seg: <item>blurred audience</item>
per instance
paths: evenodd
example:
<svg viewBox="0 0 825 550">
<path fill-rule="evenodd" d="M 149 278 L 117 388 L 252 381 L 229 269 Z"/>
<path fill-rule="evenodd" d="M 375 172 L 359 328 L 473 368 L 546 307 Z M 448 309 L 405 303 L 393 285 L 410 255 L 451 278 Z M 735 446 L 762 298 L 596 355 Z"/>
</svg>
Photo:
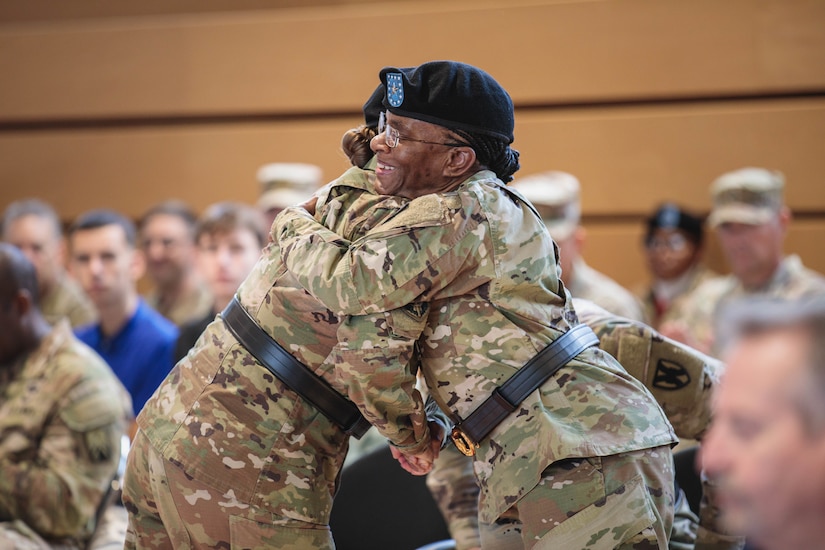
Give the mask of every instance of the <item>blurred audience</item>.
<svg viewBox="0 0 825 550">
<path fill-rule="evenodd" d="M 559 250 L 562 281 L 572 296 L 592 301 L 612 313 L 631 319 L 641 321 L 644 317 L 640 302 L 631 292 L 609 277 L 587 265 L 582 255 L 586 237 L 585 228 L 580 224 L 581 214 L 580 187 L 578 179 L 569 173 L 557 171 L 551 171 L 516 179 L 510 186 L 523 194 L 538 210 Z"/>
<path fill-rule="evenodd" d="M 140 246 L 145 256 L 147 275 L 154 286 L 145 296 L 146 302 L 165 317 L 179 326 L 193 319 L 199 319 L 211 310 L 212 299 L 207 286 L 196 269 L 195 260 L 195 230 L 196 216 L 186 203 L 175 200 L 168 200 L 153 206 L 142 217 L 139 224 Z"/>
<path fill-rule="evenodd" d="M 267 235 L 276 215 L 286 207 L 305 202 L 322 185 L 322 172 L 320 167 L 311 164 L 297 163 L 272 163 L 261 166 L 256 175 L 261 188 L 257 206 L 264 216 L 264 222 L 267 228 Z"/>
<path fill-rule="evenodd" d="M 782 173 L 761 168 L 744 168 L 721 175 L 712 185 L 713 208 L 707 222 L 715 230 L 731 274 L 704 282 L 687 297 L 681 318 L 661 325 L 661 332 L 707 353 L 717 356 L 714 334 L 716 313 L 723 304 L 736 298 L 765 296 L 789 299 L 822 295 L 825 291 L 825 277 L 804 267 L 797 255 L 785 256 L 784 241 L 791 218 L 790 210 L 784 203 L 783 194 L 785 183 Z"/>
<path fill-rule="evenodd" d="M 705 281 L 717 275 L 702 264 L 703 240 L 703 220 L 673 203 L 664 203 L 647 220 L 644 241 L 644 251 L 648 270 L 651 278 L 650 282 L 637 290 L 637 294 L 642 302 L 647 323 L 656 329 L 669 320 L 681 318 L 684 301 L 684 297 Z"/>
<path fill-rule="evenodd" d="M 199 219 L 196 227 L 197 265 L 211 291 L 213 302 L 210 312 L 199 319 L 195 319 L 181 326 L 175 353 L 175 361 L 185 356 L 203 331 L 214 318 L 230 301 L 240 285 L 255 265 L 267 240 L 268 231 L 262 214 L 256 209 L 245 204 L 233 202 L 221 202 L 209 206 Z"/>
<path fill-rule="evenodd" d="M 733 331 L 733 341 L 724 352 L 727 368 L 715 398 L 714 418 L 701 450 L 700 461 L 708 478 L 715 484 L 719 495 L 712 504 L 731 531 L 746 534 L 749 545 L 764 550 L 809 549 L 825 548 L 825 299 L 819 298 L 797 301 L 741 300 L 722 314 L 726 331 Z"/>
<path fill-rule="evenodd" d="M 99 512 L 103 507 L 120 459 L 121 440 L 132 412 L 128 395 L 113 373 L 100 357 L 74 337 L 67 320 L 61 320 L 52 328 L 38 309 L 38 279 L 33 265 L 18 249 L 8 244 L 0 244 L 0 472 L 0 548 L 85 548 L 96 527 Z"/>
<path fill-rule="evenodd" d="M 144 270 L 143 256 L 136 248 L 136 229 L 131 220 L 112 210 L 100 209 L 81 214 L 70 226 L 68 232 L 71 269 L 97 308 L 99 322 L 75 330 L 77 336 L 101 355 L 111 367 L 131 395 L 135 416 L 173 366 L 173 353 L 178 334 L 178 328 L 146 304 L 139 296 L 136 285 Z"/>
<path fill-rule="evenodd" d="M 68 274 L 65 269 L 65 246 L 60 219 L 54 209 L 44 201 L 32 198 L 11 203 L 3 213 L 0 235 L 3 241 L 18 247 L 34 266 L 37 273 L 40 299 L 38 306 L 43 316 L 53 325 L 65 316 L 74 327 L 93 322 L 96 318 L 94 306 L 77 283 Z"/>
</svg>

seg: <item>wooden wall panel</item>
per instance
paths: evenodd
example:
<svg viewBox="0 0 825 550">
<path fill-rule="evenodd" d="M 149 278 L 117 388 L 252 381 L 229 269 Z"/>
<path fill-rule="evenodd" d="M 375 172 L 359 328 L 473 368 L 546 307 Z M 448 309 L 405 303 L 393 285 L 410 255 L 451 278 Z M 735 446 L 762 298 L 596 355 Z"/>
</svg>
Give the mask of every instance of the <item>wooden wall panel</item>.
<svg viewBox="0 0 825 550">
<path fill-rule="evenodd" d="M 298 113 L 354 111 L 382 65 L 413 65 L 431 59 L 457 58 L 486 68 L 510 90 L 517 104 L 579 103 L 649 99 L 811 92 L 825 89 L 825 3 L 815 0 L 705 0 L 653 3 L 644 0 L 566 2 L 390 2 L 215 14 L 124 18 L 0 26 L 0 70 L 5 84 L 0 89 L 0 120 L 201 115 L 207 114 Z"/>
<path fill-rule="evenodd" d="M 135 217 L 159 200 L 174 197 L 186 200 L 199 210 L 212 202 L 229 199 L 254 201 L 259 193 L 255 173 L 262 164 L 278 161 L 315 163 L 324 167 L 325 175 L 331 180 L 350 165 L 340 150 L 340 139 L 345 129 L 356 125 L 359 120 L 352 118 L 307 122 L 290 122 L 107 129 L 93 129 L 78 131 L 0 133 L 0 181 L 10 182 L 0 188 L 0 206 L 23 196 L 38 195 L 59 205 L 61 214 L 69 219 L 88 208 L 104 206 L 115 208 Z"/>
<path fill-rule="evenodd" d="M 617 107 L 583 110 L 529 110 L 517 112 L 516 147 L 521 151 L 522 176 L 549 169 L 565 170 L 577 175 L 582 182 L 584 214 L 590 216 L 643 216 L 663 200 L 676 200 L 702 213 L 711 205 L 708 192 L 711 181 L 723 171 L 749 165 L 760 165 L 784 171 L 788 181 L 787 201 L 795 211 L 825 213 L 825 188 L 820 181 L 825 169 L 825 98 L 714 104 Z M 255 172 L 262 163 L 277 161 L 314 162 L 322 167 L 327 180 L 335 177 L 348 166 L 339 148 L 342 131 L 359 123 L 353 116 L 314 120 L 72 130 L 0 132 L 0 205 L 33 193 L 60 204 L 63 215 L 70 217 L 89 207 L 105 204 L 136 215 L 158 200 L 174 194 L 199 208 L 229 197 L 252 201 L 257 193 Z"/>
<path fill-rule="evenodd" d="M 661 200 L 675 199 L 703 214 L 709 207 L 708 186 L 721 172 L 751 164 L 783 170 L 788 180 L 787 201 L 801 218 L 793 224 L 787 245 L 813 267 L 825 272 L 825 258 L 816 246 L 825 238 L 825 154 L 825 2 L 818 0 L 697 0 L 691 2 L 515 0 L 383 0 L 244 1 L 210 0 L 198 7 L 189 0 L 149 0 L 138 9 L 99 0 L 78 0 L 50 15 L 35 13 L 50 1 L 41 0 L 28 10 L 0 10 L 0 209 L 21 196 L 39 196 L 55 204 L 66 221 L 89 207 L 111 206 L 135 217 L 157 201 L 174 195 L 200 209 L 218 199 L 254 200 L 257 195 L 256 169 L 268 161 L 295 161 L 319 163 L 329 180 L 348 166 L 338 148 L 341 132 L 359 122 L 360 106 L 377 81 L 377 69 L 387 64 L 412 65 L 431 59 L 455 58 L 484 67 L 509 89 L 517 108 L 516 148 L 522 152 L 522 176 L 548 169 L 568 170 L 582 179 L 585 221 L 590 233 L 586 254 L 588 261 L 628 286 L 644 277 L 639 240 L 642 218 Z M 718 269 L 726 269 L 712 238 L 708 261 Z"/>
<path fill-rule="evenodd" d="M 710 206 L 709 186 L 722 172 L 746 166 L 762 166 L 784 171 L 788 183 L 786 200 L 795 209 L 825 212 L 825 186 L 821 183 L 825 168 L 825 98 L 794 100 L 749 101 L 558 110 L 538 110 L 518 113 L 515 147 L 521 151 L 522 176 L 551 169 L 565 170 L 578 176 L 582 184 L 584 213 L 606 215 L 646 213 L 663 200 L 676 200 L 696 210 L 706 211 Z"/>
</svg>

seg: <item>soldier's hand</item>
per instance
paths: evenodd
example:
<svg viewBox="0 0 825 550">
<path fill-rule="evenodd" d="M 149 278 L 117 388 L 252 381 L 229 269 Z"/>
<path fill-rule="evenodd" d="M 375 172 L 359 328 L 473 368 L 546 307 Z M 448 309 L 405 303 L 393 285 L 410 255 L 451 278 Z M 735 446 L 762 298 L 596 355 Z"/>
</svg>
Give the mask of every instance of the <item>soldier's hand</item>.
<svg viewBox="0 0 825 550">
<path fill-rule="evenodd" d="M 391 445 L 390 448 L 392 456 L 396 459 L 404 470 L 411 474 L 420 476 L 425 475 L 432 470 L 433 460 L 431 448 L 428 448 L 426 452 L 416 455 L 407 454 L 395 447 Z"/>
</svg>

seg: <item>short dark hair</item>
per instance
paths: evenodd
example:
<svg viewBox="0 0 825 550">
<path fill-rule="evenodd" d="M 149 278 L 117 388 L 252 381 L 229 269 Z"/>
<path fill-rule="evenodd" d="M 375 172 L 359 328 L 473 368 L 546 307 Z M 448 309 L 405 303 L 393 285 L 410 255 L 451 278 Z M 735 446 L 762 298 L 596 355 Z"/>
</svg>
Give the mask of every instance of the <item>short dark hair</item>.
<svg viewBox="0 0 825 550">
<path fill-rule="evenodd" d="M 26 216 L 35 216 L 47 220 L 52 226 L 56 238 L 62 237 L 62 223 L 57 213 L 52 206 L 42 200 L 35 198 L 29 198 L 16 201 L 8 205 L 3 214 L 0 229 L 0 235 L 5 235 L 11 223 Z"/>
<path fill-rule="evenodd" d="M 176 217 L 182 220 L 186 226 L 192 239 L 195 240 L 195 230 L 197 222 L 197 216 L 195 212 L 186 202 L 175 199 L 170 199 L 159 203 L 153 206 L 142 215 L 138 224 L 141 231 L 153 216 L 160 215 L 167 215 Z"/>
<path fill-rule="evenodd" d="M 250 231 L 259 242 L 262 248 L 268 240 L 268 229 L 261 212 L 252 206 L 237 202 L 227 201 L 213 204 L 207 208 L 198 220 L 195 237 L 197 242 L 204 235 L 227 233 L 236 229 L 244 229 Z"/>
<path fill-rule="evenodd" d="M 68 234 L 71 238 L 78 231 L 94 229 L 110 225 L 116 225 L 123 229 L 127 242 L 131 247 L 135 247 L 137 239 L 135 225 L 130 219 L 116 211 L 103 208 L 88 211 L 82 214 L 69 226 Z"/>
</svg>

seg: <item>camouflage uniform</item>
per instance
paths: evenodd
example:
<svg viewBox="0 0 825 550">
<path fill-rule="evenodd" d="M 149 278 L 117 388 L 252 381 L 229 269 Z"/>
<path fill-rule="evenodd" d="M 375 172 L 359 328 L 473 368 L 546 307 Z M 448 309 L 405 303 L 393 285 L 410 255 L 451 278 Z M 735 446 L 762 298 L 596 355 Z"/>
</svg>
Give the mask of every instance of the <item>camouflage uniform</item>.
<svg viewBox="0 0 825 550">
<path fill-rule="evenodd" d="M 203 318 L 212 312 L 213 298 L 207 284 L 200 282 L 188 293 L 180 296 L 172 304 L 161 304 L 159 291 L 155 289 L 149 292 L 144 298 L 147 304 L 176 325 L 180 326 L 190 321 Z"/>
<path fill-rule="evenodd" d="M 658 305 L 652 284 L 641 286 L 635 291 L 641 302 L 643 310 L 645 322 L 655 329 L 666 323 L 681 320 L 685 315 L 685 310 L 688 304 L 688 296 L 706 281 L 719 276 L 715 272 L 701 265 L 694 265 L 688 272 L 683 275 L 684 280 L 680 280 L 680 288 L 684 289 L 663 308 Z"/>
<path fill-rule="evenodd" d="M 73 336 L 68 321 L 58 323 L 37 349 L 0 372 L 0 523 L 0 548 L 48 548 L 54 546 L 82 549 L 95 528 L 96 512 L 109 488 L 120 458 L 121 439 L 131 414 L 131 405 L 128 394 L 102 359 Z"/>
<path fill-rule="evenodd" d="M 722 362 L 661 336 L 641 323 L 616 316 L 591 302 L 574 298 L 573 302 L 580 321 L 589 325 L 600 338 L 600 348 L 617 358 L 629 373 L 644 383 L 663 408 L 680 438 L 700 439 L 708 427 L 711 415 L 712 390 L 718 383 L 723 367 Z M 477 502 L 478 488 L 468 467 L 470 462 L 456 451 L 445 449 L 436 461 L 427 483 L 450 527 L 451 536 L 455 539 L 459 550 L 479 546 L 479 525 L 477 519 Z M 669 547 L 673 549 L 692 548 L 695 537 L 698 518 L 691 512 L 685 499 L 681 499 Z M 506 548 L 514 544 L 513 538 L 518 536 L 518 529 L 481 524 L 480 528 L 488 531 L 485 536 L 496 541 L 495 548 Z"/>
<path fill-rule="evenodd" d="M 559 246 L 562 256 L 566 261 L 562 266 L 562 278 L 568 291 L 572 296 L 592 301 L 617 315 L 636 320 L 643 320 L 643 314 L 640 303 L 633 294 L 608 276 L 590 267 L 580 255 L 580 248 L 584 233 L 581 223 L 581 188 L 578 178 L 568 173 L 555 170 L 517 178 L 511 185 L 535 206 L 551 236 Z"/>
<path fill-rule="evenodd" d="M 639 321 L 644 319 L 641 303 L 633 294 L 611 278 L 587 265 L 581 257 L 574 262 L 573 276 L 569 279 L 565 279 L 567 288 L 573 297 L 585 299 L 597 304 L 618 316 Z"/>
<path fill-rule="evenodd" d="M 72 327 L 78 327 L 90 324 L 96 321 L 97 315 L 95 308 L 78 283 L 63 272 L 58 277 L 50 291 L 41 297 L 39 305 L 41 312 L 50 324 L 55 324 L 64 317 L 68 318 Z"/>
<path fill-rule="evenodd" d="M 714 337 L 715 329 L 714 322 L 717 312 L 727 303 L 734 300 L 751 297 L 773 297 L 785 299 L 797 299 L 825 293 L 825 277 L 818 273 L 804 267 L 799 257 L 793 254 L 784 258 L 771 279 L 764 287 L 757 290 L 746 290 L 734 274 L 710 279 L 701 285 L 687 297 L 683 315 L 679 320 L 688 330 L 691 340 L 696 342 L 697 348 L 714 355 L 719 354 Z"/>
<path fill-rule="evenodd" d="M 131 516 L 126 547 L 333 548 L 328 519 L 349 437 L 303 398 L 298 397 L 264 368 L 235 340 L 220 318 L 209 325 L 187 357 L 181 360 L 138 417 L 140 431 L 129 457 L 123 499 Z M 264 329 L 298 359 L 332 384 L 334 388 L 361 406 L 366 395 L 351 392 L 334 363 L 326 360 L 338 338 L 339 318 L 306 293 L 284 269 L 277 244 L 271 243 L 238 292 L 239 301 Z M 363 411 L 392 442 L 414 453 L 429 445 L 430 437 L 419 394 L 402 392 L 411 388 L 416 376 L 407 368 L 376 375 L 366 386 L 370 395 L 384 396 L 381 407 L 363 406 Z M 354 167 L 321 193 L 318 209 L 321 224 L 348 237 L 366 230 L 403 205 L 404 200 L 375 195 L 366 172 Z"/>
<path fill-rule="evenodd" d="M 273 237 L 280 244 L 286 266 L 309 291 L 338 314 L 359 315 L 342 324 L 342 350 L 335 367 L 349 372 L 353 388 L 367 383 L 374 375 L 374 362 L 389 361 L 382 339 L 421 339 L 422 370 L 436 402 L 454 417 L 466 417 L 499 384 L 559 335 L 578 323 L 566 290 L 558 277 L 557 250 L 539 216 L 520 195 L 506 188 L 491 171 L 481 171 L 461 184 L 455 192 L 420 197 L 388 222 L 374 229 L 369 236 L 351 243 L 324 229 L 301 209 L 288 209 L 273 224 Z M 475 455 L 474 471 L 481 488 L 480 520 L 491 523 L 508 514 L 518 514 L 526 547 L 559 543 L 559 547 L 629 547 L 657 544 L 664 549 L 671 529 L 673 497 L 672 463 L 669 447 L 676 439 L 664 413 L 640 383 L 628 375 L 614 359 L 593 347 L 581 353 L 538 391 L 532 394 L 481 443 Z"/>
</svg>

